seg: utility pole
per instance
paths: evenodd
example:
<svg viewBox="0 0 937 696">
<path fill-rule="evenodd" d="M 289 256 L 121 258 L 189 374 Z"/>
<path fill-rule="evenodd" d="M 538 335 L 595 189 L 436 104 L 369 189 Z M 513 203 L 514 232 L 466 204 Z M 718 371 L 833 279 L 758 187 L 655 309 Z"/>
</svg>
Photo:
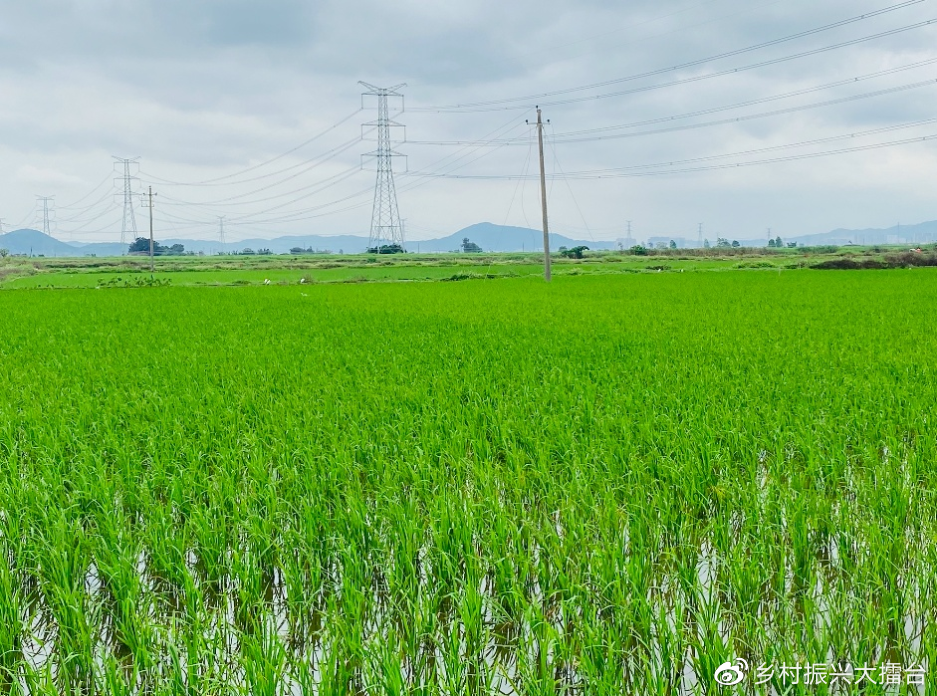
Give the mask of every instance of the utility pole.
<svg viewBox="0 0 937 696">
<path fill-rule="evenodd" d="M 378 100 L 378 119 L 363 126 L 377 128 L 377 149 L 364 156 L 376 158 L 377 170 L 368 247 L 379 249 L 384 245 L 398 245 L 401 249 L 405 248 L 404 228 L 400 217 L 393 172 L 393 158 L 403 156 L 394 150 L 390 132 L 391 127 L 403 127 L 398 123 L 390 119 L 388 100 L 391 96 L 403 100 L 403 95 L 398 91 L 407 85 L 403 83 L 387 88 L 382 88 L 363 82 L 358 83 L 368 89 L 362 96 L 376 96 Z"/>
<path fill-rule="evenodd" d="M 547 207 L 547 196 L 545 182 L 545 171 L 543 137 L 543 124 L 541 109 L 537 105 L 537 122 L 539 153 L 542 212 L 543 230 L 544 258 L 544 277 L 546 282 L 551 282 L 551 263 L 549 241 L 549 233 Z"/>
<path fill-rule="evenodd" d="M 122 245 L 127 243 L 126 238 L 128 231 L 132 236 L 132 240 L 136 238 L 137 232 L 137 227 L 133 205 L 133 182 L 139 180 L 131 172 L 132 165 L 137 163 L 140 158 L 121 158 L 114 156 L 113 159 L 122 165 L 123 173 L 120 179 L 123 184 L 122 196 L 123 198 L 123 215 L 120 240 Z"/>
<path fill-rule="evenodd" d="M 49 197 L 37 196 L 37 200 L 42 204 L 42 231 L 47 236 L 51 236 L 51 216 L 52 212 L 49 205 L 54 203 L 54 197 Z"/>
<path fill-rule="evenodd" d="M 153 216 L 154 204 L 153 199 L 155 195 L 152 190 L 152 186 L 149 185 L 144 204 L 143 205 L 149 209 L 149 245 L 150 267 L 151 274 L 154 272 L 154 254 L 155 250 Z"/>
<path fill-rule="evenodd" d="M 703 240 L 702 231 L 703 225 L 702 223 L 698 223 L 698 244 L 699 248 L 703 248 Z"/>
</svg>

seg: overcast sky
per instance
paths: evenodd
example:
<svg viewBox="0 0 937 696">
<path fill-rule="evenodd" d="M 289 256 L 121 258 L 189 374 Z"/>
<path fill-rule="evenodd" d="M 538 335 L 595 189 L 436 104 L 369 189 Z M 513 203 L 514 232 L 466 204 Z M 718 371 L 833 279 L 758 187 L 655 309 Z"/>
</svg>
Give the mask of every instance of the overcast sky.
<svg viewBox="0 0 937 696">
<path fill-rule="evenodd" d="M 854 148 L 937 134 L 937 95 L 937 23 L 788 60 L 780 59 L 937 19 L 937 0 L 930 0 L 774 45 L 634 80 L 621 79 L 715 56 L 898 5 L 900 0 L 826 0 L 822 3 L 773 0 L 638 0 L 402 2 L 265 0 L 1 0 L 0 10 L 0 213 L 6 228 L 36 225 L 36 195 L 56 197 L 55 236 L 70 241 L 118 241 L 123 213 L 112 156 L 141 157 L 134 189 L 155 189 L 157 237 L 209 238 L 218 234 L 217 216 L 226 216 L 228 240 L 296 234 L 368 234 L 374 171 L 354 169 L 375 143 L 355 140 L 375 114 L 375 101 L 362 100 L 359 79 L 384 86 L 405 82 L 406 111 L 397 117 L 411 142 L 399 144 L 397 187 L 409 240 L 446 235 L 479 221 L 540 227 L 535 131 L 525 124 L 537 103 L 545 104 L 551 228 L 586 240 L 624 238 L 629 219 L 636 239 L 658 236 L 695 238 L 701 221 L 707 238 L 810 234 L 841 227 L 879 227 L 937 219 L 937 140 L 863 150 Z M 711 167 L 844 149 L 839 155 L 719 169 Z M 569 136 L 570 132 L 618 126 L 654 119 L 659 123 Z M 134 199 L 138 226 L 143 227 L 145 212 Z M 491 106 L 439 109 L 495 101 Z M 604 87 L 567 91 L 612 80 Z"/>
</svg>

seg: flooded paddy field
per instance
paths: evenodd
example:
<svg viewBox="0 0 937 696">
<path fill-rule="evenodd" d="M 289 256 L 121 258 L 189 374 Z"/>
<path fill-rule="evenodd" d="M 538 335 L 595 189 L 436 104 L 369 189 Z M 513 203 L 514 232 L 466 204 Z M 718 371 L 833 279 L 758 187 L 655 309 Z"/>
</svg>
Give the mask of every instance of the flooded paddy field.
<svg viewBox="0 0 937 696">
<path fill-rule="evenodd" d="M 937 272 L 921 270 L 650 273 L 559 277 L 549 286 L 534 278 L 419 283 L 15 290 L 0 296 L 0 693 L 215 694 L 920 694 L 937 679 L 937 383 L 935 379 Z"/>
</svg>

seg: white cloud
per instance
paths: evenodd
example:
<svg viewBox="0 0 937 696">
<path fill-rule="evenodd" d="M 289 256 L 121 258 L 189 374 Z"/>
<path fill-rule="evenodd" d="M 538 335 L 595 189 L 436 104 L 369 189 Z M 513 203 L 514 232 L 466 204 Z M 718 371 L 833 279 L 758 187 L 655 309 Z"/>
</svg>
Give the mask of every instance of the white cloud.
<svg viewBox="0 0 937 696">
<path fill-rule="evenodd" d="M 50 168 L 42 168 L 27 164 L 18 167 L 13 176 L 14 181 L 45 188 L 80 185 L 84 185 L 87 183 L 83 178 Z"/>
<path fill-rule="evenodd" d="M 218 178 L 284 153 L 354 111 L 361 104 L 357 79 L 389 84 L 405 81 L 409 111 L 401 116 L 410 140 L 476 140 L 502 127 L 523 136 L 529 112 L 432 113 L 414 107 L 530 96 L 528 109 L 546 93 L 675 65 L 844 19 L 888 5 L 876 0 L 787 3 L 776 0 L 588 1 L 579 2 L 466 0 L 462 3 L 269 0 L 161 0 L 36 0 L 4 4 L 0 12 L 0 86 L 7 107 L 0 111 L 0 218 L 29 214 L 36 194 L 56 195 L 58 203 L 79 200 L 112 171 L 111 155 L 142 156 L 141 178 L 159 188 L 161 222 L 176 235 L 211 235 L 217 215 L 228 215 L 231 238 L 286 233 L 362 233 L 370 224 L 369 171 L 330 185 L 322 182 L 354 167 L 373 143 L 358 143 L 325 162 L 309 161 L 354 138 L 373 113 L 361 112 L 314 143 L 259 169 L 206 186 L 185 187 L 164 183 Z M 555 182 L 549 200 L 555 229 L 588 229 L 597 238 L 616 238 L 631 218 L 637 235 L 680 234 L 693 238 L 697 221 L 739 239 L 769 227 L 788 235 L 937 218 L 926 183 L 935 159 L 934 144 L 924 144 L 754 167 L 658 177 Z M 924 28 L 696 83 L 550 107 L 545 111 L 557 133 L 669 116 L 774 95 L 937 57 L 934 27 Z M 819 139 L 928 118 L 937 85 L 811 110 L 717 126 L 588 143 L 560 144 L 546 157 L 551 170 L 577 171 L 690 159 Z M 417 178 L 399 176 L 401 210 L 414 237 L 447 233 L 481 220 L 538 225 L 536 182 Z M 931 19 L 927 2 L 751 53 L 567 96 L 583 96 L 666 82 L 818 48 Z M 417 144 L 401 146 L 413 171 L 450 171 L 438 161 L 454 155 L 458 174 L 516 174 L 524 170 L 529 147 L 453 148 Z M 723 113 L 728 117 L 850 96 L 937 76 L 937 64 L 815 94 Z M 937 133 L 934 124 L 862 139 L 860 144 Z M 120 233 L 90 222 L 75 238 L 111 239 Z M 66 215 L 83 221 L 118 203 L 102 190 L 100 209 Z"/>
</svg>

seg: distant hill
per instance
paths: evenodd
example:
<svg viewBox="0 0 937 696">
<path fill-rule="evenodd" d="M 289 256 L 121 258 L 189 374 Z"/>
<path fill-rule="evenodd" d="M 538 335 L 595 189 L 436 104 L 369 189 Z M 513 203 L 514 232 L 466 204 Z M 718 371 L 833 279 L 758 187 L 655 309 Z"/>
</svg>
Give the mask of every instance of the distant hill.
<svg viewBox="0 0 937 696">
<path fill-rule="evenodd" d="M 808 245 L 825 244 L 844 244 L 851 243 L 867 245 L 872 244 L 917 244 L 937 241 L 937 221 L 929 221 L 910 225 L 897 225 L 887 228 L 845 229 L 838 229 L 827 233 L 797 237 L 792 237 L 791 240 Z"/>
<path fill-rule="evenodd" d="M 334 253 L 356 254 L 366 251 L 367 236 L 347 235 L 294 235 L 265 239 L 247 239 L 222 245 L 216 241 L 156 237 L 164 245 L 181 244 L 189 251 L 211 254 L 238 251 L 247 248 L 255 250 L 270 249 L 274 254 L 286 253 L 296 247 Z M 542 231 L 485 222 L 472 225 L 447 236 L 428 240 L 408 240 L 406 246 L 409 251 L 432 252 L 459 251 L 463 238 L 467 238 L 487 252 L 537 251 L 542 249 Z M 835 244 L 919 244 L 937 241 L 937 220 L 910 225 L 853 230 L 839 229 L 820 234 L 793 236 L 781 235 L 784 241 L 812 245 Z M 7 248 L 11 253 L 50 257 L 117 256 L 124 254 L 127 246 L 116 242 L 82 243 L 61 241 L 33 229 L 21 229 L 0 235 L 0 248 Z M 551 232 L 551 249 L 584 245 L 594 250 L 616 249 L 616 242 L 577 239 Z M 766 246 L 767 239 L 738 239 L 743 246 Z M 695 246 L 697 242 L 678 238 L 680 246 Z"/>
<path fill-rule="evenodd" d="M 418 246 L 420 252 L 441 252 L 458 250 L 464 238 L 469 238 L 471 242 L 479 245 L 485 251 L 501 252 L 530 251 L 543 250 L 543 234 L 541 230 L 499 225 L 487 222 L 472 225 L 446 237 L 427 240 L 415 240 L 406 244 L 409 251 L 416 251 Z M 609 241 L 596 241 L 575 239 L 556 233 L 550 233 L 551 250 L 555 251 L 561 246 L 570 247 L 584 245 L 594 250 L 612 249 L 616 248 L 616 243 Z"/>
<path fill-rule="evenodd" d="M 211 254 L 238 251 L 247 248 L 254 250 L 269 249 L 274 253 L 286 253 L 296 247 L 339 253 L 363 253 L 367 247 L 368 237 L 351 235 L 304 235 L 300 236 L 284 236 L 271 239 L 247 239 L 222 245 L 217 241 L 167 238 L 157 237 L 158 242 L 165 245 L 181 244 L 189 251 Z M 481 223 L 463 229 L 451 235 L 437 239 L 408 241 L 406 245 L 409 251 L 434 252 L 447 252 L 459 250 L 463 238 L 467 237 L 486 251 L 505 252 L 542 250 L 542 232 L 538 230 Z M 20 229 L 0 236 L 0 247 L 8 249 L 11 253 L 53 257 L 118 256 L 125 253 L 127 246 L 116 242 L 85 243 L 63 242 L 33 229 Z M 551 232 L 551 248 L 555 250 L 562 246 L 586 245 L 593 249 L 613 249 L 614 243 L 575 239 Z"/>
<path fill-rule="evenodd" d="M 299 247 L 336 253 L 363 253 L 367 248 L 368 237 L 349 235 L 304 235 L 302 236 L 285 236 L 268 239 L 253 238 L 222 244 L 214 240 L 159 239 L 160 243 L 167 245 L 182 244 L 186 250 L 210 254 L 239 251 L 246 248 L 256 251 L 264 248 L 269 249 L 274 253 L 288 253 L 291 248 Z"/>
<path fill-rule="evenodd" d="M 80 256 L 84 254 L 77 251 L 75 247 L 46 235 L 38 230 L 30 229 L 19 229 L 0 235 L 0 248 L 5 248 L 13 254 L 24 254 L 38 256 Z"/>
<path fill-rule="evenodd" d="M 931 243 L 937 241 L 937 221 L 928 221 L 910 225 L 897 225 L 887 228 L 846 229 L 842 228 L 823 233 L 794 236 L 780 235 L 784 242 L 794 242 L 807 246 L 856 244 L 860 245 L 917 244 Z M 768 238 L 739 240 L 743 246 L 765 246 Z"/>
</svg>

